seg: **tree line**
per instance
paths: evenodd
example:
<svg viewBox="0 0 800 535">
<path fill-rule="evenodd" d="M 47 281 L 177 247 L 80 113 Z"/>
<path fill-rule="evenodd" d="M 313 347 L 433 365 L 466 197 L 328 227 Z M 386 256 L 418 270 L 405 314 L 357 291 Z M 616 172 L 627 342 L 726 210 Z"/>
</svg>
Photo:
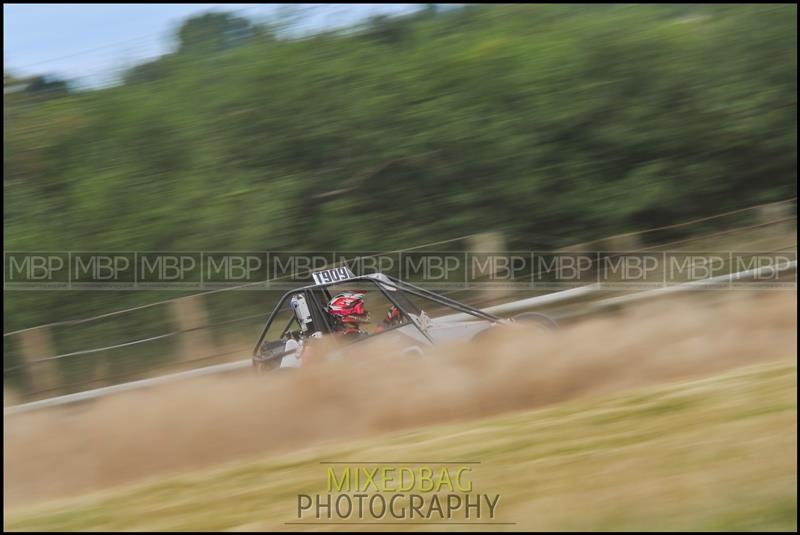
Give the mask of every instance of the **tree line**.
<svg viewBox="0 0 800 535">
<path fill-rule="evenodd" d="M 694 217 L 796 195 L 797 95 L 796 6 L 792 5 L 543 5 L 471 6 L 444 10 L 433 5 L 404 17 L 376 17 L 350 28 L 297 37 L 285 35 L 277 24 L 257 23 L 232 14 L 212 13 L 189 19 L 176 31 L 174 51 L 127 70 L 115 86 L 82 91 L 51 77 L 21 80 L 5 72 L 4 235 L 7 250 L 387 250 L 485 230 L 504 230 L 512 247 L 558 247 L 606 235 L 679 222 Z M 5 330 L 109 310 L 106 292 L 5 292 Z M 153 299 L 133 292 L 119 296 L 118 305 Z"/>
</svg>

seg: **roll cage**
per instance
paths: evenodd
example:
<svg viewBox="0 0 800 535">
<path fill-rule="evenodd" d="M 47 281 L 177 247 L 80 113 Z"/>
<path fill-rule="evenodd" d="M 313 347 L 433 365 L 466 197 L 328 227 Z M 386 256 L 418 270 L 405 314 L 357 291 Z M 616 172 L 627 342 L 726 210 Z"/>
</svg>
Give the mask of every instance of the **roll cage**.
<svg viewBox="0 0 800 535">
<path fill-rule="evenodd" d="M 378 273 L 351 277 L 345 279 L 322 284 L 313 284 L 288 291 L 281 298 L 270 313 L 253 350 L 253 358 L 257 357 L 268 332 L 291 297 L 302 294 L 309 305 L 309 310 L 316 329 L 324 335 L 334 333 L 334 327 L 328 314 L 324 313 L 325 306 L 332 297 L 328 289 L 332 286 L 343 283 L 353 283 L 361 281 L 373 284 L 389 302 L 399 310 L 429 342 L 433 342 L 427 330 L 427 315 L 404 294 L 408 294 L 432 301 L 479 319 L 495 323 L 504 323 L 504 320 L 494 315 L 469 306 L 412 284 L 384 274 Z M 288 335 L 296 340 L 300 333 L 289 331 L 296 320 L 292 315 L 281 333 L 281 339 Z"/>
</svg>

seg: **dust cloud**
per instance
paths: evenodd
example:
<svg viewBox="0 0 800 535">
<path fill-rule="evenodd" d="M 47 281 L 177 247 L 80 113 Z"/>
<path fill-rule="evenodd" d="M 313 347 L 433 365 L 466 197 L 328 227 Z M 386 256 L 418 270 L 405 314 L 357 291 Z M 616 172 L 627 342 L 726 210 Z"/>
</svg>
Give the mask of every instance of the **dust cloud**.
<svg viewBox="0 0 800 535">
<path fill-rule="evenodd" d="M 534 408 L 566 400 L 714 373 L 738 366 L 778 359 L 796 359 L 796 292 L 770 291 L 759 294 L 726 293 L 712 298 L 705 294 L 641 305 L 617 314 L 596 317 L 551 333 L 506 327 L 478 341 L 437 347 L 424 357 L 386 358 L 391 349 L 375 345 L 354 350 L 349 358 L 299 370 L 258 376 L 247 374 L 188 381 L 113 396 L 79 407 L 56 409 L 4 418 L 4 475 L 5 505 L 13 505 L 80 493 L 143 478 L 206 467 L 243 457 L 308 447 L 326 441 L 343 440 L 397 429 L 475 418 L 512 410 Z"/>
</svg>

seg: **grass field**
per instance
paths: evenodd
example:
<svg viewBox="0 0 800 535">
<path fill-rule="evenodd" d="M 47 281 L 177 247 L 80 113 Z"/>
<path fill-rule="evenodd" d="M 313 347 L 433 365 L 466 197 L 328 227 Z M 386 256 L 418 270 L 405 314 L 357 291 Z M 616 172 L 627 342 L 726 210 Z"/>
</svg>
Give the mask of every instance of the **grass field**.
<svg viewBox="0 0 800 535">
<path fill-rule="evenodd" d="M 7 509 L 3 526 L 8 530 L 195 530 L 336 529 L 327 525 L 298 526 L 285 524 L 296 521 L 297 493 L 326 493 L 326 470 L 321 461 L 348 461 L 354 464 L 378 461 L 480 461 L 473 469 L 475 491 L 501 495 L 495 521 L 510 523 L 492 526 L 390 526 L 402 529 L 607 530 L 797 530 L 797 478 L 796 359 L 736 369 L 704 379 L 667 384 L 604 397 L 574 400 L 547 408 L 372 437 L 363 440 L 301 450 L 291 454 L 239 462 L 209 471 L 159 479 L 27 508 Z M 383 529 L 375 525 L 347 525 L 348 529 Z"/>
</svg>

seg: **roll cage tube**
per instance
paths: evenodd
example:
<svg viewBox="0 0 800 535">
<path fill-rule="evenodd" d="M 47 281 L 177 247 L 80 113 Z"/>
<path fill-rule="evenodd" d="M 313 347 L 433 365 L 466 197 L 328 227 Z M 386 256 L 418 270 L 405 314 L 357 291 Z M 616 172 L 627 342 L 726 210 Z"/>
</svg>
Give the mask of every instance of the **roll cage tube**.
<svg viewBox="0 0 800 535">
<path fill-rule="evenodd" d="M 260 334 L 257 342 L 252 352 L 252 356 L 254 357 L 258 356 L 259 350 L 264 338 L 276 315 L 277 315 L 284 304 L 289 297 L 295 291 L 290 291 L 285 293 L 275 306 L 267 318 L 267 320 Z"/>
<path fill-rule="evenodd" d="M 378 286 L 384 284 L 409 293 L 416 296 L 425 298 L 456 309 L 467 314 L 492 322 L 501 322 L 505 320 L 490 313 L 482 311 L 446 297 L 439 295 L 407 282 L 402 281 L 386 275 L 382 276 L 387 278 L 390 282 L 366 276 L 365 277 L 372 280 L 377 281 Z"/>
<path fill-rule="evenodd" d="M 414 306 L 414 304 L 410 302 L 401 303 L 397 295 L 392 295 L 392 292 L 387 292 L 385 288 L 382 287 L 382 282 L 368 277 L 366 277 L 372 281 L 384 297 L 403 314 L 428 341 L 433 344 L 433 340 L 426 331 L 414 317 L 420 315 L 421 311 L 415 308 L 413 315 L 406 305 Z"/>
<path fill-rule="evenodd" d="M 333 326 L 330 319 L 327 315 L 322 313 L 326 304 L 320 302 L 319 297 L 313 290 L 306 290 L 306 299 L 311 301 L 315 304 L 311 308 L 312 319 L 317 327 L 318 325 L 318 331 L 329 333 L 333 331 Z M 328 296 L 328 291 L 324 293 Z"/>
<path fill-rule="evenodd" d="M 287 301 L 292 295 L 303 294 L 307 301 L 312 301 L 315 305 L 319 304 L 316 296 L 310 291 L 312 287 L 305 287 L 289 291 L 284 294 L 275 306 L 269 315 L 265 324 L 261 331 L 257 342 L 252 352 L 253 357 L 258 356 L 260 348 L 269 329 L 277 316 L 285 306 Z M 319 330 L 326 333 L 331 332 L 331 326 L 329 320 L 321 314 L 316 306 L 311 306 L 312 320 Z M 286 327 L 282 330 L 281 337 L 287 331 L 296 318 L 291 316 Z"/>
<path fill-rule="evenodd" d="M 384 285 L 420 297 L 431 300 L 478 318 L 492 322 L 505 322 L 502 318 L 429 291 L 414 285 L 386 275 L 379 279 L 368 275 L 364 275 L 325 285 L 310 285 L 286 292 L 272 310 L 253 350 L 253 356 L 257 356 L 264 338 L 273 321 L 290 296 L 299 293 L 303 293 L 307 300 L 313 301 L 312 312 L 312 318 L 319 330 L 327 334 L 334 331 L 329 319 L 320 311 L 324 310 L 324 304 L 320 302 L 319 297 L 314 290 L 319 290 L 330 299 L 330 294 L 326 288 L 344 282 L 364 281 L 373 283 L 386 298 L 404 314 L 409 317 L 417 328 L 428 340 L 432 342 L 429 336 L 412 317 L 412 313 L 417 316 L 420 310 L 409 311 L 407 304 L 416 307 L 413 303 L 403 303 L 383 287 Z"/>
</svg>

